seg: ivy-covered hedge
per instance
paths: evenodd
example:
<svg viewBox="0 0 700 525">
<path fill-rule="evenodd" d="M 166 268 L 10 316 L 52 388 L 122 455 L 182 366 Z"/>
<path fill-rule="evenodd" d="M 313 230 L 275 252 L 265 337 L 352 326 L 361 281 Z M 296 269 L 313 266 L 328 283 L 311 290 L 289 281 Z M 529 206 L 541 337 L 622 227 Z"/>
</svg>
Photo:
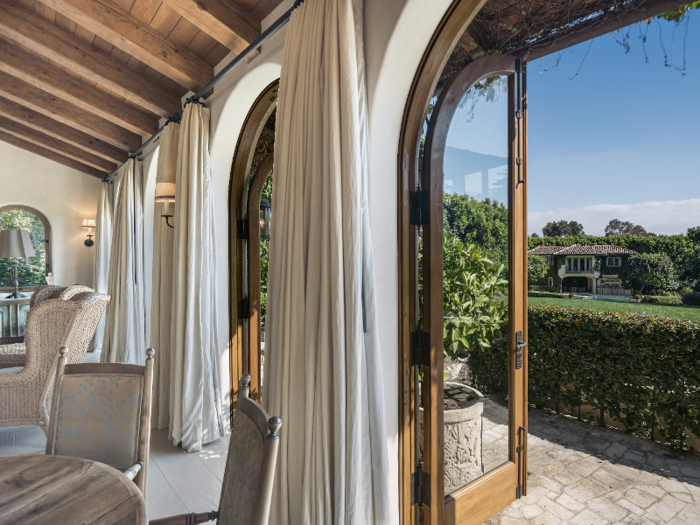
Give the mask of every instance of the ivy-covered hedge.
<svg viewBox="0 0 700 525">
<path fill-rule="evenodd" d="M 684 448 L 688 430 L 700 437 L 700 323 L 662 318 L 639 314 L 590 311 L 566 307 L 530 306 L 529 311 L 529 400 L 552 399 L 559 406 L 578 407 L 586 403 L 600 410 L 602 423 L 604 415 L 621 422 L 630 430 L 649 436 L 656 429 L 675 447 Z M 484 351 L 472 352 L 469 357 L 469 369 L 475 387 L 486 393 L 501 393 L 507 390 L 507 353 L 505 345 L 498 345 Z"/>
<path fill-rule="evenodd" d="M 687 305 L 691 305 L 700 306 L 700 292 L 692 292 L 690 293 L 686 293 L 682 295 L 681 299 L 683 304 Z"/>
<path fill-rule="evenodd" d="M 683 304 L 680 296 L 674 295 L 669 296 L 644 296 L 641 302 L 644 303 L 654 304 L 673 305 L 681 305 Z"/>
<path fill-rule="evenodd" d="M 560 289 L 556 286 L 542 285 L 536 285 L 530 284 L 528 288 L 530 290 L 528 291 L 550 292 L 556 292 Z"/>
</svg>

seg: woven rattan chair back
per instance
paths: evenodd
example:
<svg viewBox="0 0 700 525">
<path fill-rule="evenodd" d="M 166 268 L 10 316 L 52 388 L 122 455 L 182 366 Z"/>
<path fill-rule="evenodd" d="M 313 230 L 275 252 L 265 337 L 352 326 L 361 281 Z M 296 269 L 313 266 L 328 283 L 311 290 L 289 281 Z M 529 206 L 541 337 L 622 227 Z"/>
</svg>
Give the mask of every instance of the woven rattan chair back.
<svg viewBox="0 0 700 525">
<path fill-rule="evenodd" d="M 32 295 L 30 299 L 30 308 L 34 307 L 41 302 L 52 297 L 54 293 L 64 291 L 65 287 L 54 285 L 45 285 L 38 288 Z"/>
<path fill-rule="evenodd" d="M 47 438 L 46 453 L 83 458 L 102 462 L 123 471 L 133 479 L 145 498 L 150 444 L 150 420 L 153 371 L 153 348 L 146 351 L 145 366 L 117 363 L 90 363 L 68 364 L 69 349 L 63 347 L 58 361 L 50 427 Z"/>
</svg>

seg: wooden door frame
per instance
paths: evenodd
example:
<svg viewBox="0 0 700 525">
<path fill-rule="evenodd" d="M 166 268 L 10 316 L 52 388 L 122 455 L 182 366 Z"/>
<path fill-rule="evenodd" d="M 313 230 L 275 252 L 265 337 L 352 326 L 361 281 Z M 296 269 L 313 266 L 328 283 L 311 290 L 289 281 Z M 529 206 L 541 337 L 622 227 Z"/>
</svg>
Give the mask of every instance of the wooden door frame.
<svg viewBox="0 0 700 525">
<path fill-rule="evenodd" d="M 452 51 L 474 17 L 484 4 L 486 0 L 455 0 L 444 16 L 434 34 L 424 54 L 412 83 L 403 117 L 397 159 L 398 172 L 397 197 L 398 238 L 399 384 L 399 482 L 400 522 L 404 525 L 417 523 L 417 506 L 412 506 L 412 474 L 416 471 L 417 463 L 415 455 L 417 436 L 416 380 L 412 364 L 411 334 L 418 326 L 417 282 L 416 237 L 416 229 L 411 224 L 411 191 L 415 189 L 418 176 L 418 161 L 419 143 L 426 114 L 441 73 Z M 437 524 L 445 523 L 444 506 L 439 504 L 427 508 L 426 523 Z M 430 501 L 443 501 L 443 483 L 441 479 L 430 487 Z M 495 470 L 493 475 L 510 478 L 513 474 L 508 464 Z M 431 365 L 434 370 L 442 354 L 431 348 Z M 527 385 L 524 381 L 524 405 L 525 419 L 527 412 Z M 525 374 L 527 371 L 527 352 L 523 354 Z M 433 456 L 432 461 L 443 461 L 441 454 Z M 522 258 L 526 265 L 527 255 L 526 250 Z M 448 513 L 455 519 L 455 509 Z M 522 145 L 526 144 L 523 134 L 521 134 Z M 526 324 L 523 337 L 527 340 Z M 526 462 L 521 462 L 521 468 L 526 468 Z M 430 216 L 431 222 L 438 218 Z M 476 509 L 482 512 L 489 509 Z"/>
<path fill-rule="evenodd" d="M 238 392 L 238 381 L 246 369 L 246 322 L 238 316 L 238 301 L 244 299 L 247 286 L 246 272 L 244 272 L 245 240 L 238 238 L 237 221 L 245 219 L 247 208 L 247 193 L 251 167 L 256 146 L 261 133 L 268 119 L 276 107 L 276 103 L 279 80 L 275 80 L 265 88 L 255 101 L 247 116 L 239 135 L 232 163 L 229 190 L 229 219 L 228 223 L 229 243 L 229 361 L 230 393 L 230 418 L 233 422 Z"/>
</svg>

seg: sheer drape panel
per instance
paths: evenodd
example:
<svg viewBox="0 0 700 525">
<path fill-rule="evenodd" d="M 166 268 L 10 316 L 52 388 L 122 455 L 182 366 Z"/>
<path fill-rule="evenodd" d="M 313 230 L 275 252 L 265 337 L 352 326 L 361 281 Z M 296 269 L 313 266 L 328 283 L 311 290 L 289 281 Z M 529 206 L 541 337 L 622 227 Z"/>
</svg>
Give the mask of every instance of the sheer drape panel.
<svg viewBox="0 0 700 525">
<path fill-rule="evenodd" d="M 161 429 L 170 426 L 170 374 L 173 262 L 174 229 L 168 226 L 165 219 L 161 217 L 167 208 L 172 216 L 174 203 L 164 203 L 156 202 L 154 209 L 152 295 L 150 327 L 150 344 L 157 352 L 154 364 L 152 404 L 152 427 Z M 163 132 L 159 146 L 156 183 L 164 182 L 175 183 L 180 124 L 175 122 L 169 122 Z"/>
<path fill-rule="evenodd" d="M 101 362 L 119 362 L 143 365 L 146 345 L 145 337 L 144 264 L 143 176 L 142 163 L 130 158 L 119 172 L 112 243 L 110 257 L 108 294 L 112 297 L 106 313 L 105 332 L 101 357 Z"/>
<path fill-rule="evenodd" d="M 98 293 L 108 294 L 109 267 L 113 227 L 114 184 L 105 182 L 101 185 L 97 208 L 94 247 L 95 253 L 94 258 L 93 287 Z M 106 316 L 103 316 L 98 324 L 93 341 L 93 351 L 100 354 L 102 350 Z"/>
<path fill-rule="evenodd" d="M 266 379 L 268 413 L 281 416 L 284 422 L 270 524 L 381 524 L 392 522 L 386 503 L 388 472 L 381 363 L 376 324 L 372 249 L 367 211 L 367 112 L 365 90 L 361 0 L 307 0 L 293 13 L 287 32 L 278 101 L 268 288 Z M 363 273 L 364 271 L 366 328 L 363 324 Z"/>
<path fill-rule="evenodd" d="M 170 378 L 170 439 L 176 444 L 181 442 L 186 451 L 200 451 L 203 445 L 224 435 L 224 426 L 222 417 L 218 365 L 219 359 L 216 254 L 215 223 L 211 169 L 209 153 L 210 110 L 194 103 L 185 107 L 181 123 L 176 176 L 175 229 L 173 267 L 172 318 Z"/>
</svg>

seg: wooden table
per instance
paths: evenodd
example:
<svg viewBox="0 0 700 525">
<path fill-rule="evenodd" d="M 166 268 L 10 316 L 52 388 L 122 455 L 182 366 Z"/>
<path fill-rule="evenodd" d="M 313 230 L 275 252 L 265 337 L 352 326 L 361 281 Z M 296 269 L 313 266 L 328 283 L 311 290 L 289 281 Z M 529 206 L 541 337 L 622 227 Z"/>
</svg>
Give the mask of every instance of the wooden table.
<svg viewBox="0 0 700 525">
<path fill-rule="evenodd" d="M 49 455 L 0 456 L 0 524 L 21 524 L 77 525 L 86 524 L 115 524 L 144 525 L 148 522 L 145 501 L 134 483 L 116 469 L 101 463 L 84 459 Z"/>
</svg>

